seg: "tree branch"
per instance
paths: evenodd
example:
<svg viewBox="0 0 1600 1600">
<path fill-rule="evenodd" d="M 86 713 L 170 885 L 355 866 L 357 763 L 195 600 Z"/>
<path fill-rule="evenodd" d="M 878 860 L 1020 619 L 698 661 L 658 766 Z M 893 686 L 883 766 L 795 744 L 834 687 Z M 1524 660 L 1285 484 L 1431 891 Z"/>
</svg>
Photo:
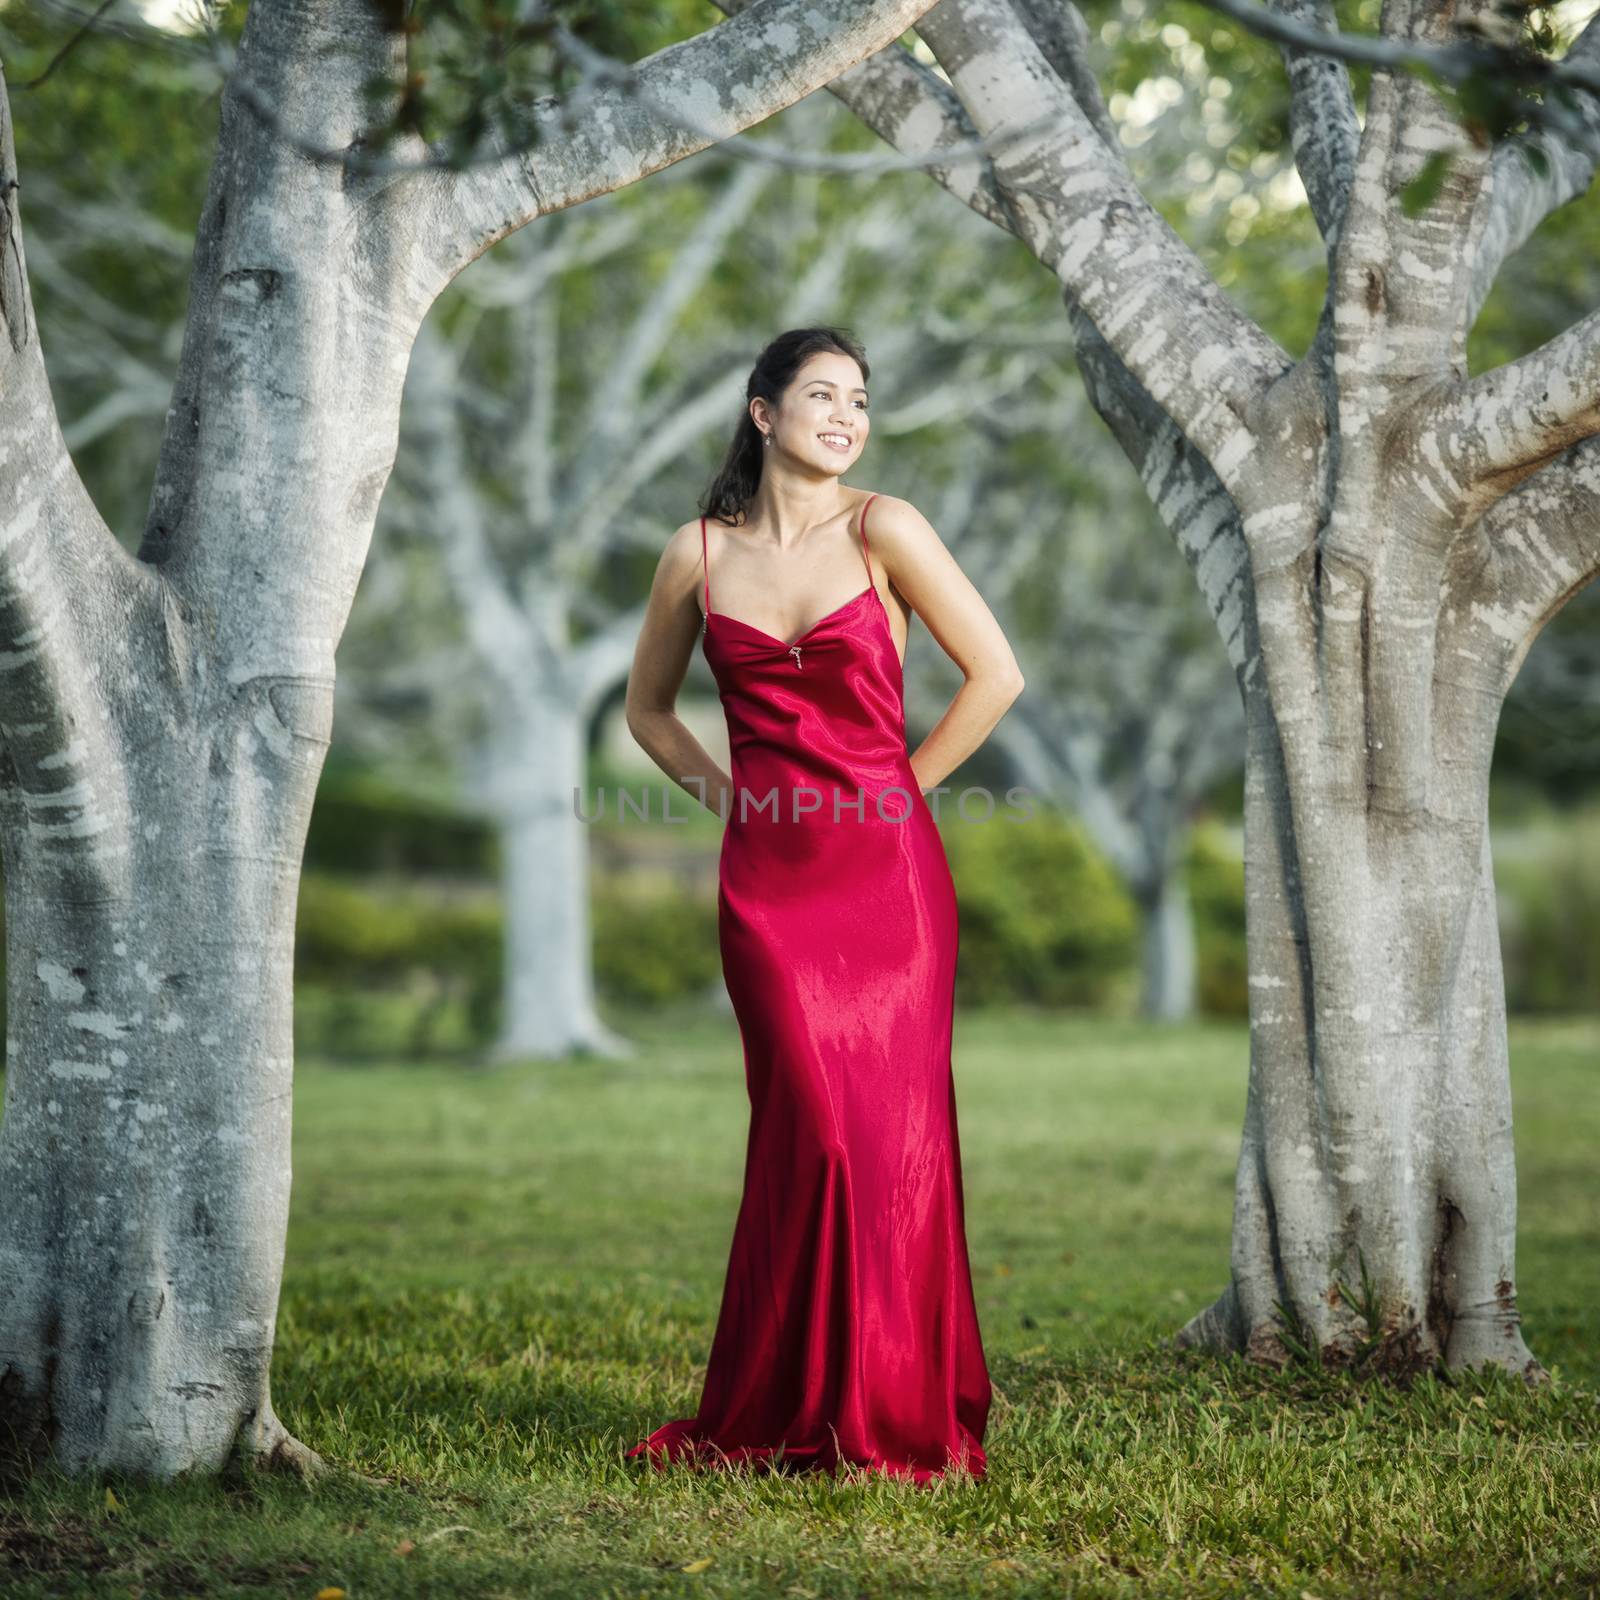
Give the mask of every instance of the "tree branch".
<svg viewBox="0 0 1600 1600">
<path fill-rule="evenodd" d="M 1091 401 L 1127 456 L 1191 570 L 1242 689 L 1259 667 L 1259 646 L 1250 597 L 1252 578 L 1249 554 L 1236 505 L 1206 461 L 1185 441 L 1180 430 L 1136 383 L 1086 318 L 1074 317 L 1079 333 L 1079 367 Z"/>
<path fill-rule="evenodd" d="M 1348 72 L 1342 61 L 1284 39 L 1280 44 L 1291 89 L 1290 132 L 1297 165 L 1319 232 L 1330 247 L 1336 241 L 1349 195 L 1361 133 L 1355 110 Z M 1302 25 L 1330 34 L 1339 31 L 1331 0 L 1274 0 L 1273 9 Z"/>
<path fill-rule="evenodd" d="M 1292 365 L 1286 353 L 1230 301 L 1192 252 L 1139 191 L 1121 161 L 1110 157 L 1097 132 L 1004 0 L 943 0 L 918 29 L 949 74 L 974 124 L 985 137 L 1055 116 L 1060 131 L 1018 139 L 991 155 L 992 169 L 1031 250 L 1053 271 L 1138 381 L 1169 414 L 1227 487 L 1235 485 L 1257 442 L 1251 424 L 1256 406 L 1275 380 Z"/>
<path fill-rule="evenodd" d="M 874 52 L 889 47 L 926 11 L 932 0 L 759 0 L 746 10 L 692 38 L 660 50 L 634 68 L 630 85 L 606 85 L 572 102 L 549 99 L 534 109 L 534 120 L 542 134 L 534 151 L 517 151 L 456 174 L 420 171 L 395 181 L 403 197 L 424 195 L 443 241 L 440 265 L 448 278 L 508 233 L 540 216 L 627 185 L 751 126 L 796 102 Z"/>
<path fill-rule="evenodd" d="M 1600 576 L 1600 438 L 1591 436 L 1491 506 L 1458 550 L 1441 627 L 1440 661 L 1451 673 L 1469 678 L 1480 692 L 1502 697 L 1509 690 L 1524 657 L 1543 628 L 1570 598 Z"/>
<path fill-rule="evenodd" d="M 1415 425 L 1426 449 L 1469 509 L 1501 495 L 1564 451 L 1600 431 L 1600 312 L 1597 308 L 1532 352 L 1462 383 L 1453 384 L 1418 411 Z"/>
<path fill-rule="evenodd" d="M 79 897 L 100 892 L 88 878 L 122 872 L 125 810 L 105 737 L 107 707 L 122 686 L 100 673 L 99 641 L 123 641 L 134 614 L 158 599 L 159 585 L 122 548 L 93 505 L 62 437 L 38 340 L 25 256 L 10 103 L 0 74 L 0 417 L 0 661 L 0 733 L 8 758 L 5 789 L 20 785 L 23 807 L 11 813 L 51 860 L 59 855 Z M 96 839 L 108 834 L 106 859 L 93 854 Z"/>
<path fill-rule="evenodd" d="M 498 681 L 505 696 L 520 704 L 528 701 L 536 650 L 534 631 L 516 604 L 510 585 L 495 556 L 483 524 L 480 499 L 461 447 L 453 360 L 442 335 L 429 322 L 419 333 L 413 351 L 408 387 L 412 391 L 424 473 L 430 486 L 430 527 L 440 552 L 470 641 L 483 668 Z"/>
<path fill-rule="evenodd" d="M 1012 0 L 1017 13 L 1048 64 L 1066 86 L 1099 135 L 1105 149 L 1121 158 L 1122 147 L 1089 61 L 1090 32 L 1076 4 L 1063 0 Z"/>
</svg>

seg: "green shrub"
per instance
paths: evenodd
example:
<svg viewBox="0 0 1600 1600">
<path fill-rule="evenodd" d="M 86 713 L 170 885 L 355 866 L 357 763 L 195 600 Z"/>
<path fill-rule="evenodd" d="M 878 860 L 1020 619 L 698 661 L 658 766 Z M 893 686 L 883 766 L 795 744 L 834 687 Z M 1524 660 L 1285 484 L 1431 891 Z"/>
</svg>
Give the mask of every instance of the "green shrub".
<svg viewBox="0 0 1600 1600">
<path fill-rule="evenodd" d="M 467 894 L 405 884 L 401 887 L 307 871 L 301 881 L 297 914 L 295 1033 L 297 1047 L 335 1055 L 447 1053 L 487 1041 L 498 1024 L 503 943 L 500 901 L 488 890 Z"/>
<path fill-rule="evenodd" d="M 1248 1014 L 1248 983 L 1243 860 L 1228 834 L 1216 822 L 1202 821 L 1192 829 L 1187 864 L 1188 881 L 1197 942 L 1197 1008 L 1202 1014 L 1242 1018 Z"/>
<path fill-rule="evenodd" d="M 503 938 L 502 902 L 490 888 L 468 893 L 307 873 L 302 881 L 297 922 L 295 1033 L 298 1048 L 336 1056 L 449 1054 L 491 1043 L 501 1021 Z M 624 1005 L 659 1005 L 702 993 L 720 977 L 715 902 L 665 879 L 638 873 L 610 878 L 597 874 L 591 902 L 597 987 L 601 997 Z"/>
<path fill-rule="evenodd" d="M 720 975 L 716 900 L 666 882 L 657 884 L 636 874 L 623 878 L 597 880 L 591 901 L 597 988 L 606 997 L 629 1004 L 658 1005 L 705 991 Z"/>
<path fill-rule="evenodd" d="M 465 813 L 445 800 L 427 801 L 374 774 L 329 771 L 319 785 L 306 840 L 305 864 L 308 869 L 356 873 L 412 873 L 492 878 L 498 867 L 497 839 L 491 822 Z"/>
<path fill-rule="evenodd" d="M 962 822 L 947 795 L 941 807 L 941 829 L 956 886 L 961 929 L 956 991 L 958 1005 L 982 1005 L 1017 1001 L 1045 1006 L 1126 1006 L 1137 978 L 1138 920 L 1132 901 L 1077 822 L 1043 806 L 1021 821 L 1000 804 L 988 822 Z"/>
<path fill-rule="evenodd" d="M 1508 1008 L 1515 1012 L 1557 1012 L 1592 1011 L 1600 1007 L 1600 809 L 1564 815 L 1558 826 L 1539 830 L 1533 848 L 1496 866 Z"/>
</svg>

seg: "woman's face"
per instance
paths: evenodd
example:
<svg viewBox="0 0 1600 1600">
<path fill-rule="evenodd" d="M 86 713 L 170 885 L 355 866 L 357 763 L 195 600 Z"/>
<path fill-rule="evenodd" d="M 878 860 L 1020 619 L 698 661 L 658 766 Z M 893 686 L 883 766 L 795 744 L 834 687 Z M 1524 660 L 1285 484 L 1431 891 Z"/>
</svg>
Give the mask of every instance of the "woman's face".
<svg viewBox="0 0 1600 1600">
<path fill-rule="evenodd" d="M 835 351 L 817 353 L 806 360 L 775 411 L 768 408 L 765 419 L 775 438 L 770 450 L 781 450 L 820 470 L 840 475 L 858 460 L 869 431 L 868 398 L 861 370 L 854 359 Z"/>
</svg>

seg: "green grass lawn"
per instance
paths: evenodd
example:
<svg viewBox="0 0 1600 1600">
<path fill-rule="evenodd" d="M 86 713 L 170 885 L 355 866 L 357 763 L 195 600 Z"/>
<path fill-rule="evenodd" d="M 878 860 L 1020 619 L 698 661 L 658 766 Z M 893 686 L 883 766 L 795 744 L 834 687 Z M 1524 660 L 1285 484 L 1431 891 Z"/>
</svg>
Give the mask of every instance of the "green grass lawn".
<svg viewBox="0 0 1600 1600">
<path fill-rule="evenodd" d="M 302 1063 L 297 1090 L 294 1198 L 273 1391 L 280 1416 L 330 1460 L 385 1479 L 120 1487 L 111 1510 L 103 1486 L 44 1481 L 0 1506 L 0 1588 L 7 1597 L 290 1595 L 588 1596 L 1211 1595 L 1561 1595 L 1599 1593 L 1600 1190 L 1595 1186 L 1600 1019 L 1513 1027 L 1520 1192 L 1519 1291 L 1528 1343 L 1555 1375 L 1543 1393 L 1496 1375 L 1393 1391 L 1308 1372 L 1271 1373 L 1163 1346 L 1162 1340 L 1223 1287 L 1246 1062 L 1246 1030 L 1233 1024 L 1178 1029 L 1010 1012 L 957 1017 L 956 1064 L 971 1253 L 994 1392 L 987 1480 L 936 1484 L 649 1470 L 621 1453 L 661 1421 L 693 1412 L 716 1314 L 742 1174 L 747 1111 L 738 1038 L 731 1021 L 655 1019 L 636 1061 L 471 1071 Z"/>
</svg>

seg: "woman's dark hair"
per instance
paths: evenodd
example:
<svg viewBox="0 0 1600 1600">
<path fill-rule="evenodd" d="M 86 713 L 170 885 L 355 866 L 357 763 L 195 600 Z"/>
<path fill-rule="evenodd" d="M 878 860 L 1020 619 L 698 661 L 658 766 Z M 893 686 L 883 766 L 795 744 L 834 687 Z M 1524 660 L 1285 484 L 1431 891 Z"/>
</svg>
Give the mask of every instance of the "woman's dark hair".
<svg viewBox="0 0 1600 1600">
<path fill-rule="evenodd" d="M 806 361 L 815 354 L 832 351 L 849 357 L 860 366 L 864 383 L 871 376 L 864 350 L 848 331 L 836 327 L 816 326 L 785 331 L 773 339 L 760 353 L 747 381 L 744 411 L 723 462 L 702 499 L 700 510 L 706 515 L 736 525 L 743 520 L 746 506 L 759 487 L 764 453 L 761 432 L 749 412 L 749 401 L 759 395 L 774 407 Z"/>
</svg>

